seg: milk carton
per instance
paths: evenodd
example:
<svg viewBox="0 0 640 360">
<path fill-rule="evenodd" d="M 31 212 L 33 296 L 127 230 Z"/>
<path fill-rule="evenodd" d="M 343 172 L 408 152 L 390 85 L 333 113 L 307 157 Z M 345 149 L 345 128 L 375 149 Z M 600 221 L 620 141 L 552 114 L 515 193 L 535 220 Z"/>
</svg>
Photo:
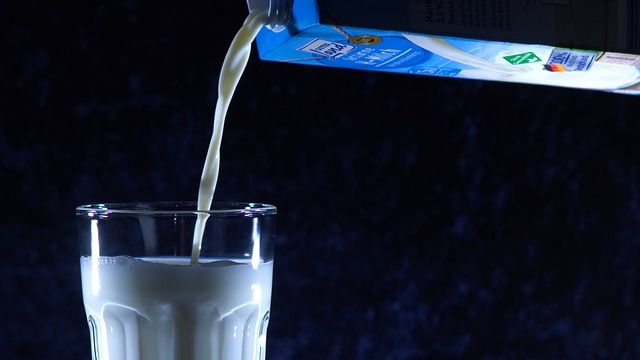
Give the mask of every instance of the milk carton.
<svg viewBox="0 0 640 360">
<path fill-rule="evenodd" d="M 501 81 L 578 88 L 640 95 L 640 6 L 637 0 L 589 1 L 547 0 L 401 0 L 394 1 L 372 0 L 363 1 L 347 0 L 263 0 L 259 6 L 270 8 L 270 25 L 261 31 L 257 39 L 259 54 L 263 60 L 300 64 L 420 75 Z"/>
</svg>

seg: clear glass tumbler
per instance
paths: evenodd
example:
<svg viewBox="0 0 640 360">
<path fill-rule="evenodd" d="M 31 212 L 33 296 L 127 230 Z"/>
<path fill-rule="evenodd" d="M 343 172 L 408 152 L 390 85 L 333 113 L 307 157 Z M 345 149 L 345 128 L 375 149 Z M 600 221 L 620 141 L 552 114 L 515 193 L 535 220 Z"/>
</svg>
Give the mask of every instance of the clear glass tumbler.
<svg viewBox="0 0 640 360">
<path fill-rule="evenodd" d="M 80 263 L 84 304 L 91 336 L 92 356 L 94 360 L 189 360 L 193 359 L 240 360 L 264 359 L 271 298 L 276 208 L 272 205 L 248 203 L 214 203 L 210 211 L 196 211 L 196 203 L 87 204 L 76 209 L 81 245 Z M 191 255 L 195 224 L 198 217 L 207 218 L 199 260 L 194 262 Z"/>
</svg>

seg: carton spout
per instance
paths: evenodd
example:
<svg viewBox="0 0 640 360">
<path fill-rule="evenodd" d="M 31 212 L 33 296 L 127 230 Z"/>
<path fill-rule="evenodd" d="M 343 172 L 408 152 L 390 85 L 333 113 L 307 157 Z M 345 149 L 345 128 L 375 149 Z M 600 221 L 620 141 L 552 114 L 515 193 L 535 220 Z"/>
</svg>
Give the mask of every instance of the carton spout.
<svg viewBox="0 0 640 360">
<path fill-rule="evenodd" d="M 247 0 L 247 4 L 249 11 L 267 11 L 267 22 L 266 27 L 274 32 L 280 32 L 286 28 L 291 18 L 292 0 Z"/>
</svg>

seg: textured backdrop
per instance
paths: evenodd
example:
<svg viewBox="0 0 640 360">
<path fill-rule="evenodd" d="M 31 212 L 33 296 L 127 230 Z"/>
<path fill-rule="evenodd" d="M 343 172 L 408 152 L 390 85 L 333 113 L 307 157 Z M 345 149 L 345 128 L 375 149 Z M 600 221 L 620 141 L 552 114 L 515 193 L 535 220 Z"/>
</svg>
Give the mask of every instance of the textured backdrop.
<svg viewBox="0 0 640 360">
<path fill-rule="evenodd" d="M 229 112 L 222 148 L 222 164 L 217 199 L 274 203 L 279 207 L 277 254 L 268 345 L 269 359 L 576 358 L 640 358 L 639 268 L 640 244 L 640 98 L 542 87 L 358 72 L 262 62 L 253 56 Z M 89 359 L 89 336 L 81 300 L 74 207 L 82 203 L 128 201 L 195 200 L 201 168 L 211 132 L 217 77 L 226 48 L 246 13 L 242 0 L 163 4 L 151 1 L 123 0 L 58 4 L 29 1 L 0 3 L 0 63 L 0 289 L 4 305 L 0 307 L 0 359 Z"/>
</svg>

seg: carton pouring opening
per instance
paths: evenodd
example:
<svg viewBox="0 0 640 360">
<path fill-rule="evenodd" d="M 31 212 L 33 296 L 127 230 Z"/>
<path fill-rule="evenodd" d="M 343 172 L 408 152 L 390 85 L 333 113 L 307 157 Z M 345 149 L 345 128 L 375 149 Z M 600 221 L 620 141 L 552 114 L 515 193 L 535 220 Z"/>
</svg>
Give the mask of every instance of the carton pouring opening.
<svg viewBox="0 0 640 360">
<path fill-rule="evenodd" d="M 266 10 L 268 14 L 266 27 L 273 32 L 280 32 L 286 28 L 291 18 L 292 0 L 247 0 L 247 4 L 249 11 L 255 11 Z"/>
</svg>

